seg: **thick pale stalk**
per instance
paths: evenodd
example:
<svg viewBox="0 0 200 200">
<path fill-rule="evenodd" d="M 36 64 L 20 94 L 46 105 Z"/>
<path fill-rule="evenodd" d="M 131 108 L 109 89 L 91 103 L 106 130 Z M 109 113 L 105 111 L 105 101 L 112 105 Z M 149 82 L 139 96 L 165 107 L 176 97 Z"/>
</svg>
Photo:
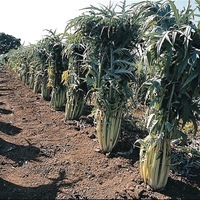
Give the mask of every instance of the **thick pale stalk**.
<svg viewBox="0 0 200 200">
<path fill-rule="evenodd" d="M 33 89 L 35 93 L 40 93 L 41 91 L 41 85 L 40 76 L 38 75 L 37 74 L 34 81 L 34 85 Z"/>
<path fill-rule="evenodd" d="M 163 151 L 162 162 L 160 175 L 160 179 L 158 183 L 158 188 L 161 188 L 167 184 L 168 176 L 170 168 L 171 160 L 171 156 L 170 158 L 171 152 L 170 141 L 166 139 L 165 139 L 163 143 L 164 143 L 163 146 Z"/>
<path fill-rule="evenodd" d="M 142 144 L 140 151 L 140 169 L 141 177 L 143 178 L 144 182 L 151 186 L 155 190 L 164 188 L 166 186 L 169 174 L 171 158 L 171 156 L 170 158 L 171 152 L 169 140 L 165 139 L 157 139 L 154 141 L 145 141 L 150 143 L 145 148 Z"/>
<path fill-rule="evenodd" d="M 59 87 L 57 88 L 53 88 L 51 95 L 51 99 L 50 106 L 57 110 L 61 110 L 66 102 L 66 90 L 63 88 L 59 88 Z"/>
<path fill-rule="evenodd" d="M 122 111 L 122 107 L 117 108 L 114 112 L 111 110 L 105 111 L 98 109 L 97 112 L 96 116 L 97 128 L 97 134 L 99 143 L 101 150 L 105 153 L 111 152 L 117 143 L 119 136 L 121 127 Z"/>
<path fill-rule="evenodd" d="M 42 97 L 46 100 L 50 100 L 51 96 L 51 87 L 50 89 L 47 85 L 47 82 L 43 81 L 43 83 L 41 85 L 41 93 Z"/>
<path fill-rule="evenodd" d="M 29 79 L 29 83 L 28 84 L 31 89 L 35 88 L 34 87 L 34 76 L 35 75 L 31 74 Z"/>
<path fill-rule="evenodd" d="M 79 91 L 72 93 L 73 94 L 67 92 L 67 98 L 65 110 L 65 115 L 66 119 L 73 120 L 73 119 L 77 119 L 81 116 L 84 105 L 85 104 L 84 99 L 84 94 L 80 91 Z"/>
</svg>

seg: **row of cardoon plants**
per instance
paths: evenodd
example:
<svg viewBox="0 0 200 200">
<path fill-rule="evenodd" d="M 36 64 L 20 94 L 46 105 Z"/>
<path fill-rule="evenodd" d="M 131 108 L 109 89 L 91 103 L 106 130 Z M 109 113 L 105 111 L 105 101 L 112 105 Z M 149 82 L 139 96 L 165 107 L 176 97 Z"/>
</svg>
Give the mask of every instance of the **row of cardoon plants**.
<svg viewBox="0 0 200 200">
<path fill-rule="evenodd" d="M 179 11 L 172 0 L 155 2 L 147 1 L 127 6 L 125 1 L 116 6 L 112 5 L 99 7 L 91 6 L 85 9 L 81 15 L 69 21 L 63 34 L 58 34 L 52 31 L 48 31 L 48 35 L 36 44 L 26 47 L 22 47 L 17 50 L 9 52 L 8 66 L 14 69 L 19 75 L 22 81 L 36 92 L 40 92 L 44 99 L 50 100 L 51 107 L 55 109 L 62 109 L 65 105 L 65 119 L 80 119 L 88 95 L 92 96 L 94 104 L 94 119 L 100 148 L 103 153 L 110 153 L 116 145 L 121 132 L 121 125 L 127 110 L 128 101 L 138 95 L 135 86 L 140 75 L 145 80 L 143 85 L 147 87 L 146 94 L 148 105 L 147 127 L 150 134 L 145 138 L 140 140 L 140 168 L 141 176 L 153 189 L 160 189 L 166 186 L 171 163 L 171 141 L 183 134 L 181 130 L 187 121 L 192 121 L 196 129 L 197 121 L 196 114 L 200 113 L 199 99 L 200 91 L 200 23 L 196 26 L 191 20 L 195 15 L 189 3 L 186 9 Z"/>
</svg>

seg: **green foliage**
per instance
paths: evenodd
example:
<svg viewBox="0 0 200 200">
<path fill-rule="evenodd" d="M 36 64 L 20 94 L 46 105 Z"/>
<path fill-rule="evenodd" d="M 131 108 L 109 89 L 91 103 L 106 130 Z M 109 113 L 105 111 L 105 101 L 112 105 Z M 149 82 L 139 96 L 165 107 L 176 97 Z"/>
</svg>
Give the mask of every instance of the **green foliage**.
<svg viewBox="0 0 200 200">
<path fill-rule="evenodd" d="M 178 138 L 182 138 L 182 143 L 186 143 L 186 137 L 184 133 L 181 129 L 185 126 L 186 122 L 193 122 L 194 132 L 197 132 L 197 117 L 200 113 L 200 106 L 199 101 L 200 91 L 199 87 L 200 79 L 200 53 L 199 48 L 200 40 L 199 29 L 192 22 L 194 15 L 194 10 L 192 10 L 189 2 L 187 8 L 180 11 L 176 8 L 175 3 L 171 0 L 148 7 L 150 12 L 146 15 L 155 21 L 155 26 L 145 35 L 146 41 L 145 48 L 146 46 L 146 54 L 143 59 L 147 72 L 152 70 L 155 74 L 151 77 L 143 84 L 148 88 L 147 95 L 149 110 L 148 109 L 147 127 L 149 131 L 149 136 L 141 141 L 140 158 L 141 165 L 140 168 L 142 177 L 152 188 L 157 189 L 165 187 L 167 180 L 169 170 L 171 149 L 170 151 L 170 141 Z M 168 144 L 165 146 L 160 146 L 157 150 L 157 142 L 160 144 Z M 155 159 L 155 156 L 159 153 L 161 154 Z M 155 143 L 150 143 L 150 141 L 155 141 Z M 167 154 L 162 154 L 162 152 L 167 152 Z M 162 175 L 158 174 L 162 171 Z"/>
<path fill-rule="evenodd" d="M 68 70 L 64 71 L 62 78 L 65 86 L 66 84 L 67 92 L 67 99 L 65 111 L 65 115 L 66 119 L 77 119 L 81 116 L 84 104 L 85 104 L 85 100 L 88 89 L 87 87 L 86 78 L 87 71 L 84 66 L 83 62 L 84 54 L 86 47 L 83 40 L 82 39 L 81 35 L 66 34 L 66 42 L 65 47 L 63 51 L 63 55 L 66 55 L 68 59 Z"/>
<path fill-rule="evenodd" d="M 16 49 L 21 45 L 20 41 L 21 40 L 14 37 L 14 36 L 3 33 L 0 33 L 0 55 L 2 54 L 6 54 L 8 52 L 12 49 Z"/>
<path fill-rule="evenodd" d="M 66 97 L 65 92 L 66 94 L 66 88 L 62 81 L 62 74 L 68 67 L 68 62 L 66 57 L 61 55 L 64 48 L 63 39 L 63 35 L 61 34 L 57 34 L 56 31 L 48 30 L 47 29 L 48 35 L 46 35 L 44 41 L 46 45 L 45 44 L 45 49 L 43 49 L 43 53 L 47 54 L 47 58 L 46 62 L 48 63 L 48 69 L 44 71 L 47 72 L 48 81 L 47 86 L 52 89 L 51 97 L 51 101 L 50 103 L 51 107 L 57 110 L 62 110 L 64 105 L 66 102 Z"/>
<path fill-rule="evenodd" d="M 73 28 L 76 34 L 82 35 L 87 46 L 84 56 L 85 67 L 88 67 L 87 80 L 88 84 L 95 97 L 96 119 L 101 120 L 97 125 L 101 124 L 101 129 L 98 125 L 98 133 L 100 145 L 103 152 L 110 152 L 116 143 L 116 139 L 120 133 L 122 110 L 125 110 L 126 100 L 132 97 L 132 85 L 135 80 L 134 75 L 134 64 L 137 59 L 139 47 L 137 45 L 142 39 L 142 30 L 141 26 L 142 22 L 141 12 L 135 7 L 126 6 L 126 0 L 119 5 L 114 6 L 111 4 L 108 6 L 101 5 L 100 7 L 91 6 L 84 9 L 85 13 L 71 20 L 66 28 L 66 30 Z M 115 120 L 112 119 L 114 114 L 119 117 L 119 128 L 114 128 L 115 124 Z M 109 147 L 102 145 L 101 144 L 109 144 Z M 116 6 L 120 10 L 116 12 Z M 110 145 L 108 140 L 113 141 Z"/>
<path fill-rule="evenodd" d="M 168 30 L 162 32 L 159 37 L 156 35 L 157 40 L 154 46 L 153 44 L 148 57 L 150 63 L 159 69 L 163 70 L 156 70 L 160 73 L 157 74 L 159 81 L 156 86 L 154 78 L 149 82 L 150 88 L 149 93 L 152 100 L 150 106 L 152 110 L 152 113 L 156 113 L 156 120 L 158 117 L 161 121 L 158 120 L 158 124 L 165 121 L 165 128 L 166 132 L 171 134 L 172 130 L 169 130 L 167 124 L 172 124 L 174 132 L 180 125 L 184 126 L 187 121 L 192 121 L 196 130 L 197 126 L 196 117 L 200 112 L 199 107 L 199 95 L 200 90 L 196 86 L 200 84 L 199 67 L 200 61 L 199 57 L 200 39 L 199 30 L 190 20 L 194 14 L 189 5 L 187 9 L 183 12 L 179 12 L 176 8 L 173 2 L 169 1 L 172 11 L 175 17 L 175 26 L 174 21 Z M 156 127 L 155 120 L 151 121 L 159 132 L 160 134 L 160 126 Z"/>
<path fill-rule="evenodd" d="M 121 130 L 122 120 L 127 111 L 127 106 L 130 98 L 134 101 L 135 94 L 141 98 L 146 94 L 146 102 L 149 106 L 147 124 L 149 135 L 141 141 L 140 158 L 141 175 L 145 182 L 149 184 L 155 189 L 159 189 L 165 187 L 167 181 L 171 158 L 170 142 L 178 138 L 182 138 L 182 143 L 186 143 L 186 124 L 192 123 L 192 129 L 197 130 L 197 118 L 200 114 L 200 32 L 200 23 L 193 25 L 192 20 L 195 15 L 195 10 L 191 10 L 190 3 L 184 10 L 178 11 L 173 0 L 152 2 L 145 1 L 127 6 L 125 1 L 115 6 L 110 3 L 108 7 L 103 5 L 99 7 L 92 6 L 85 8 L 83 14 L 69 21 L 63 34 L 57 34 L 56 31 L 48 30 L 48 35 L 35 45 L 31 45 L 26 47 L 22 46 L 16 50 L 10 50 L 7 54 L 7 65 L 17 72 L 22 81 L 36 92 L 40 92 L 45 99 L 51 99 L 50 105 L 55 109 L 62 109 L 66 102 L 65 115 L 66 119 L 77 119 L 81 116 L 86 97 L 92 93 L 94 98 L 95 110 L 94 115 L 99 144 L 103 153 L 111 152 L 117 143 Z M 197 4 L 196 10 L 200 9 L 198 0 L 196 0 Z M 143 83 L 147 88 L 140 87 Z M 5 53 L 5 46 L 2 42 Z M 74 33 L 69 33 L 72 29 Z"/>
</svg>

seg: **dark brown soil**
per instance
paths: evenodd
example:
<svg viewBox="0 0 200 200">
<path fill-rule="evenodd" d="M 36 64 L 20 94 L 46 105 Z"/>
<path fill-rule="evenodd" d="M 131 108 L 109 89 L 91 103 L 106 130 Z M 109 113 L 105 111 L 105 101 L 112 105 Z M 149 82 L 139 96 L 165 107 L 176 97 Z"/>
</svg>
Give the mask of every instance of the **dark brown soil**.
<svg viewBox="0 0 200 200">
<path fill-rule="evenodd" d="M 141 180 L 139 172 L 139 160 L 138 156 L 139 150 L 131 145 L 132 141 L 143 134 L 142 130 L 132 127 L 132 131 L 125 131 L 113 153 L 109 155 L 104 155 L 98 151 L 98 144 L 94 127 L 91 119 L 85 116 L 79 121 L 65 121 L 63 111 L 54 111 L 49 106 L 49 102 L 42 99 L 40 95 L 35 93 L 27 86 L 23 85 L 15 73 L 9 71 L 4 69 L 0 69 L 0 199 L 102 199 L 200 199 L 200 176 L 190 177 L 181 176 L 171 170 L 169 179 L 165 190 L 159 191 L 154 191 Z M 138 114 L 138 121 L 140 119 Z"/>
</svg>

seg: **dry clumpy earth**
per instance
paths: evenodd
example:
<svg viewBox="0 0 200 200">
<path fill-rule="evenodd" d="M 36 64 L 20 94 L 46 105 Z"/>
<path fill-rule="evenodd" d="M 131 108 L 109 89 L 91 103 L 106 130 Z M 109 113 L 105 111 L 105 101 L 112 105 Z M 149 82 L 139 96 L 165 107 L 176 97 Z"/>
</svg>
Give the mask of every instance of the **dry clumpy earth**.
<svg viewBox="0 0 200 200">
<path fill-rule="evenodd" d="M 0 199 L 107 199 L 200 199 L 200 177 L 199 170 L 194 171 L 193 176 L 185 176 L 172 170 L 165 190 L 159 191 L 153 191 L 149 186 L 145 185 L 140 177 L 139 170 L 139 148 L 133 148 L 131 144 L 139 137 L 144 137 L 144 131 L 139 129 L 136 125 L 131 127 L 128 131 L 128 127 L 125 123 L 122 137 L 112 154 L 108 155 L 104 155 L 98 151 L 98 144 L 94 126 L 91 119 L 87 115 L 89 108 L 85 110 L 85 114 L 80 121 L 65 121 L 63 111 L 54 111 L 49 106 L 49 102 L 42 99 L 40 95 L 35 93 L 20 81 L 16 74 L 5 69 L 0 69 Z M 180 166 L 183 170 L 185 166 Z"/>
</svg>

